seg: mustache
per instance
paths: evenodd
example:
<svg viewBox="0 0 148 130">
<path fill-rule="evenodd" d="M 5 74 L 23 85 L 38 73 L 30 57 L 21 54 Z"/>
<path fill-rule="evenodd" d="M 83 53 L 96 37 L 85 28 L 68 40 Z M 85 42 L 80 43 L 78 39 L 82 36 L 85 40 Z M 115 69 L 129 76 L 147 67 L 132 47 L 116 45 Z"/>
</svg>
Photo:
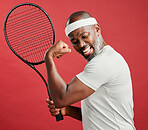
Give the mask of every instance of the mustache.
<svg viewBox="0 0 148 130">
<path fill-rule="evenodd" d="M 83 46 L 81 49 L 80 47 L 80 52 L 84 52 L 82 51 L 88 46 L 90 45 L 87 45 Z"/>
</svg>

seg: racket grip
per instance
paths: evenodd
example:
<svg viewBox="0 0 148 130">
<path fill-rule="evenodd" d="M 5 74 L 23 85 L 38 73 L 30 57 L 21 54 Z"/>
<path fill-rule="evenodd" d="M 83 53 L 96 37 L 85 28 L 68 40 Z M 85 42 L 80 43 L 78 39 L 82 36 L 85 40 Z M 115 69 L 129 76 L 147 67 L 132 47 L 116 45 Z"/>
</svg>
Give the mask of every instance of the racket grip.
<svg viewBox="0 0 148 130">
<path fill-rule="evenodd" d="M 63 120 L 64 119 L 61 113 L 61 112 L 62 111 L 58 111 L 60 112 L 57 116 L 56 114 L 56 120 L 57 122 Z"/>
</svg>

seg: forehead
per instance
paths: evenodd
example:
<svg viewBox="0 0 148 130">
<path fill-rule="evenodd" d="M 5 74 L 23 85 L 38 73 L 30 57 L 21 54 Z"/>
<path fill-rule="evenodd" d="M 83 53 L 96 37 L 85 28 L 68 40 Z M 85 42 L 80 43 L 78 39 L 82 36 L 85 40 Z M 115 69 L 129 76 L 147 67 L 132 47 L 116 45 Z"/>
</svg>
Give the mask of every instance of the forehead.
<svg viewBox="0 0 148 130">
<path fill-rule="evenodd" d="M 94 30 L 93 26 L 94 27 L 95 26 L 90 25 L 89 26 L 85 26 L 77 29 L 71 32 L 71 33 L 67 36 L 71 39 L 75 37 L 79 36 L 85 33 L 90 32 Z"/>
</svg>

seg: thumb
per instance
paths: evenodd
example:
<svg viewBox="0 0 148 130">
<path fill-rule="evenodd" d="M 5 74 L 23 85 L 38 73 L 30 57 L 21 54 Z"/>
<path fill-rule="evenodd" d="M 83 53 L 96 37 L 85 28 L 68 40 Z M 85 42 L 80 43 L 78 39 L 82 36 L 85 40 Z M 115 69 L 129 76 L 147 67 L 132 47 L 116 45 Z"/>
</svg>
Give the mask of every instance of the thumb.
<svg viewBox="0 0 148 130">
<path fill-rule="evenodd" d="M 69 48 L 64 48 L 61 50 L 63 54 L 70 53 L 71 51 L 71 49 Z"/>
</svg>

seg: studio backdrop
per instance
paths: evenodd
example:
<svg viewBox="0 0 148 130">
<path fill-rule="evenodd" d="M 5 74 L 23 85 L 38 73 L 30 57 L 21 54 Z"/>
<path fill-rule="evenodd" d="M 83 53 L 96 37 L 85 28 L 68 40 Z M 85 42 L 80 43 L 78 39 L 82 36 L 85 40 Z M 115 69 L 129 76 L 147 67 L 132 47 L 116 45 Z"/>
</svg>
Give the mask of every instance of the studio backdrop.
<svg viewBox="0 0 148 130">
<path fill-rule="evenodd" d="M 71 14 L 79 10 L 87 11 L 94 17 L 95 17 L 100 25 L 104 40 L 123 56 L 127 62 L 130 68 L 133 86 L 134 108 L 134 117 L 135 125 L 138 130 L 147 130 L 148 128 L 147 124 L 148 116 L 148 102 L 147 104 L 148 96 L 148 88 L 147 86 L 148 82 L 147 78 L 148 72 L 147 65 L 148 67 L 148 46 L 147 41 L 148 19 L 147 17 L 148 13 L 147 6 L 148 2 L 145 0 L 97 0 L 54 0 L 56 1 L 48 0 L 28 0 L 28 2 L 36 4 L 40 6 L 48 13 L 52 20 L 55 30 L 55 42 L 61 40 L 68 44 L 72 51 L 71 53 L 55 60 L 58 71 L 67 84 L 77 74 L 81 72 L 86 64 L 86 62 L 73 48 L 69 40 L 66 36 L 64 32 L 66 21 Z M 3 29 L 5 18 L 10 9 L 19 4 L 26 2 L 23 0 L 1 0 L 0 3 L 0 74 L 0 129 L 3 130 L 74 130 L 82 130 L 82 123 L 69 117 L 64 117 L 64 120 L 57 123 L 54 117 L 51 116 L 48 110 L 46 100 L 48 96 L 44 83 L 38 75 L 34 71 L 15 56 L 9 48 L 5 40 Z M 45 77 L 46 79 L 46 73 L 45 64 L 41 64 L 38 68 Z M 80 102 L 79 102 L 74 105 L 76 106 L 81 106 Z"/>
</svg>

